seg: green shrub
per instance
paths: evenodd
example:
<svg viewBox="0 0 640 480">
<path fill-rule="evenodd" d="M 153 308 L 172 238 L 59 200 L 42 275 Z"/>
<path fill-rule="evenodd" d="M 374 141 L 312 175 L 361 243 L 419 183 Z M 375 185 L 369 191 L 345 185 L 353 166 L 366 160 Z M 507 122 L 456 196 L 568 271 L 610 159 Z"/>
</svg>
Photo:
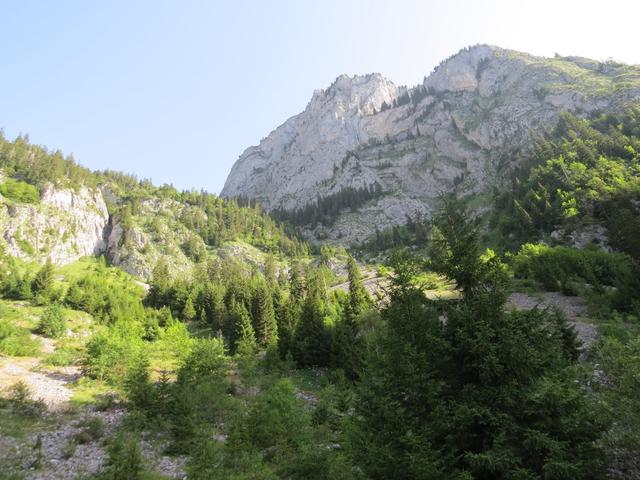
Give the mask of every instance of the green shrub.
<svg viewBox="0 0 640 480">
<path fill-rule="evenodd" d="M 124 387 L 127 399 L 132 406 L 141 410 L 148 410 L 153 408 L 154 400 L 154 392 L 153 387 L 150 381 L 149 368 L 149 362 L 144 354 L 140 354 L 134 359 L 127 372 L 124 382 Z"/>
<path fill-rule="evenodd" d="M 615 338 L 610 337 L 604 339 L 597 348 L 597 359 L 606 378 L 606 382 L 596 382 L 600 397 L 608 407 L 608 411 L 613 420 L 613 427 L 607 433 L 605 440 L 605 446 L 613 452 L 627 449 L 631 452 L 637 452 L 640 441 L 640 397 L 638 393 L 640 389 L 640 336 L 626 342 L 621 341 Z"/>
<path fill-rule="evenodd" d="M 6 178 L 0 185 L 0 194 L 9 199 L 17 202 L 26 203 L 38 203 L 40 200 L 40 194 L 38 189 L 34 186 L 22 181 L 17 180 L 10 178 Z"/>
<path fill-rule="evenodd" d="M 609 290 L 613 292 L 610 299 L 612 308 L 627 310 L 638 307 L 634 305 L 640 295 L 640 285 L 638 268 L 630 257 L 624 254 L 612 253 L 590 249 L 582 250 L 566 247 L 551 247 L 539 244 L 524 244 L 516 255 L 512 257 L 512 267 L 516 279 L 532 279 L 541 283 L 547 291 L 562 291 L 567 294 L 581 294 L 579 284 L 588 284 L 594 293 L 601 294 Z"/>
<path fill-rule="evenodd" d="M 6 320 L 0 320 L 0 353 L 10 356 L 36 356 L 40 351 L 40 343 L 38 339 L 32 339 L 29 331 L 15 326 Z"/>
<path fill-rule="evenodd" d="M 122 380 L 126 373 L 127 369 L 138 356 L 143 346 L 142 338 L 144 331 L 141 325 L 135 322 L 128 322 L 122 321 L 100 331 L 94 335 L 87 345 L 87 352 L 84 361 L 85 372 L 91 377 L 115 383 Z"/>
<path fill-rule="evenodd" d="M 107 447 L 108 455 L 107 466 L 104 472 L 98 477 L 102 480 L 141 480 L 145 478 L 143 460 L 139 444 L 137 440 L 133 434 L 120 432 L 109 442 Z"/>
<path fill-rule="evenodd" d="M 100 439 L 104 434 L 104 421 L 99 417 L 92 417 L 82 421 L 78 426 L 83 429 L 75 435 L 74 439 L 77 444 L 85 444 L 94 442 Z"/>
<path fill-rule="evenodd" d="M 296 398 L 293 386 L 290 380 L 284 379 L 275 383 L 267 393 L 257 398 L 247 417 L 243 421 L 231 434 L 229 440 L 231 445 L 244 445 L 252 449 L 262 452 L 267 459 L 278 460 L 300 451 L 309 439 L 311 421 L 300 400 Z"/>
<path fill-rule="evenodd" d="M 51 338 L 60 338 L 65 333 L 67 322 L 63 308 L 58 304 L 53 304 L 45 309 L 41 316 L 37 331 L 41 334 Z"/>
<path fill-rule="evenodd" d="M 11 402 L 13 411 L 19 415 L 27 417 L 39 417 L 46 409 L 45 404 L 40 400 L 31 400 L 31 390 L 27 384 L 24 381 L 20 380 L 9 387 L 9 399 Z"/>
<path fill-rule="evenodd" d="M 68 366 L 77 364 L 82 358 L 83 353 L 77 348 L 67 345 L 58 345 L 55 351 L 47 356 L 43 361 L 48 365 L 55 366 Z"/>
</svg>

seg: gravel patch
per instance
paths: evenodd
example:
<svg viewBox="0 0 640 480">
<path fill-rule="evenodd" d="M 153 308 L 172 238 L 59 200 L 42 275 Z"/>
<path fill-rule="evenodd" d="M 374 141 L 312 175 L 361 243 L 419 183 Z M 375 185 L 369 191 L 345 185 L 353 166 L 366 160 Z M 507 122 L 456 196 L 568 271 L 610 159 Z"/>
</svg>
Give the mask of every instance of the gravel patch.
<svg viewBox="0 0 640 480">
<path fill-rule="evenodd" d="M 529 310 L 535 308 L 543 308 L 556 307 L 561 309 L 565 314 L 569 323 L 573 326 L 582 345 L 581 358 L 584 358 L 584 355 L 598 339 L 598 334 L 596 326 L 588 322 L 588 308 L 584 300 L 579 297 L 570 297 L 558 292 L 545 292 L 538 298 L 522 293 L 515 293 L 511 294 L 508 300 L 508 305 L 512 308 L 518 310 Z"/>
</svg>

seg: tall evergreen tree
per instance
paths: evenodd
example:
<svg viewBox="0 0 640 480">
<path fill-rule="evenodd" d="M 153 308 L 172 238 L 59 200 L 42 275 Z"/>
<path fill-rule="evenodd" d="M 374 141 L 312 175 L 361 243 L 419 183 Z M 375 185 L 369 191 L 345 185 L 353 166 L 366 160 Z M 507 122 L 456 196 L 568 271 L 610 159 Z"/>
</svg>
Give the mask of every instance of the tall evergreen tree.
<svg viewBox="0 0 640 480">
<path fill-rule="evenodd" d="M 261 282 L 256 289 L 256 317 L 255 322 L 256 328 L 256 336 L 260 345 L 265 346 L 273 344 L 277 341 L 278 334 L 272 295 L 270 290 L 265 283 Z"/>
<path fill-rule="evenodd" d="M 47 298 L 50 294 L 53 287 L 54 279 L 54 266 L 50 257 L 49 257 L 37 273 L 33 279 L 31 286 L 32 293 L 37 296 L 41 296 Z"/>
<path fill-rule="evenodd" d="M 276 267 L 274 255 L 270 253 L 266 256 L 264 267 L 264 276 L 268 286 L 273 289 L 277 284 Z"/>
<path fill-rule="evenodd" d="M 305 287 L 304 280 L 301 267 L 299 262 L 293 262 L 290 267 L 289 274 L 289 282 L 290 292 L 291 296 L 294 301 L 300 302 L 304 299 L 305 291 Z"/>
<path fill-rule="evenodd" d="M 352 320 L 366 309 L 371 306 L 371 300 L 364 286 L 360 270 L 355 260 L 352 256 L 348 256 L 347 265 L 349 288 L 349 297 L 347 314 Z"/>
<path fill-rule="evenodd" d="M 197 314 L 191 295 L 189 295 L 186 300 L 184 307 L 182 311 L 182 316 L 183 320 L 188 321 L 192 321 L 196 318 Z"/>
<path fill-rule="evenodd" d="M 233 299 L 230 308 L 230 320 L 233 327 L 233 333 L 230 341 L 233 352 L 239 351 L 247 352 L 255 348 L 256 344 L 256 340 L 255 333 L 250 315 L 243 303 L 239 302 Z"/>
<path fill-rule="evenodd" d="M 408 262 L 398 264 L 388 307 L 382 311 L 385 326 L 367 360 L 367 369 L 360 382 L 358 400 L 349 442 L 354 456 L 369 477 L 407 479 L 600 479 L 605 477 L 602 459 L 595 445 L 603 430 L 592 399 L 577 381 L 562 325 L 543 311 L 507 313 L 504 307 L 506 274 L 495 255 L 480 255 L 475 228 L 465 220 L 464 212 L 448 205 L 439 217 L 439 229 L 443 234 L 434 251 L 434 265 L 458 284 L 461 291 L 460 301 L 430 301 L 410 280 L 416 266 Z"/>
<path fill-rule="evenodd" d="M 331 354 L 331 341 L 330 334 L 325 324 L 326 298 L 326 285 L 324 285 L 324 278 L 316 271 L 307 270 L 307 286 L 308 292 L 301 309 L 300 318 L 295 334 L 293 348 L 293 357 L 300 366 L 325 366 L 329 365 Z"/>
</svg>

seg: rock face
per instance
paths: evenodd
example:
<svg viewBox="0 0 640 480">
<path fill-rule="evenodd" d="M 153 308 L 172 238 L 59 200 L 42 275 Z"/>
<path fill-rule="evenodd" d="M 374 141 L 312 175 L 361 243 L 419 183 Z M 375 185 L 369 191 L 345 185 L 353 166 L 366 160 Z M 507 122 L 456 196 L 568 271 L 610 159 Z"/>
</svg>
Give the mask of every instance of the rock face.
<svg viewBox="0 0 640 480">
<path fill-rule="evenodd" d="M 42 262 L 48 258 L 58 265 L 70 263 L 83 256 L 98 255 L 106 251 L 106 243 L 104 233 L 109 221 L 109 215 L 102 195 L 99 190 L 82 187 L 76 190 L 59 188 L 49 185 L 44 189 L 39 205 L 14 203 L 0 199 L 0 231 L 2 235 L 0 243 L 4 243 L 7 253 L 20 258 Z"/>
<path fill-rule="evenodd" d="M 398 87 L 378 74 L 351 77 L 341 76 L 326 90 L 316 91 L 305 110 L 282 124 L 258 145 L 247 149 L 233 166 L 222 193 L 223 197 L 245 197 L 258 200 L 266 209 L 296 209 L 349 188 L 379 185 L 384 193 L 360 207 L 358 213 L 342 212 L 330 228 L 308 226 L 306 232 L 311 239 L 320 237 L 347 242 L 362 240 L 378 229 L 406 222 L 407 215 L 429 214 L 440 192 L 455 190 L 464 195 L 475 195 L 478 209 L 488 205 L 487 190 L 502 179 L 515 162 L 517 152 L 530 146 L 532 130 L 553 125 L 562 110 L 581 115 L 617 109 L 640 96 L 640 67 L 598 62 L 577 57 L 544 58 L 484 45 L 465 49 L 441 64 L 422 84 L 410 89 Z"/>
<path fill-rule="evenodd" d="M 132 275 L 144 279 L 149 279 L 152 275 L 153 270 L 160 259 L 164 258 L 173 273 L 186 272 L 192 268 L 193 262 L 185 255 L 183 248 L 186 241 L 193 236 L 177 219 L 190 207 L 172 200 L 163 200 L 156 198 L 151 198 L 140 201 L 137 214 L 133 216 L 130 226 L 125 229 L 119 220 L 114 221 L 109 232 L 106 250 L 107 258 L 113 263 Z"/>
</svg>

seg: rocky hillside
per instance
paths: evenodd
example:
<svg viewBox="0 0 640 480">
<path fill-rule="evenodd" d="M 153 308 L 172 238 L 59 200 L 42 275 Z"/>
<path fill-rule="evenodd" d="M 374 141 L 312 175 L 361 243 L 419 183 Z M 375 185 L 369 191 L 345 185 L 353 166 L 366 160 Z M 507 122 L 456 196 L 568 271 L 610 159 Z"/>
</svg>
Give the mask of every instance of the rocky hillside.
<svg viewBox="0 0 640 480">
<path fill-rule="evenodd" d="M 233 166 L 221 196 L 257 199 L 267 210 L 293 211 L 307 205 L 342 197 L 341 192 L 366 188 L 381 193 L 363 197 L 354 213 L 353 202 L 322 224 L 310 223 L 304 228 L 309 237 L 350 242 L 364 239 L 379 229 L 406 222 L 407 217 L 431 211 L 440 192 L 456 190 L 463 195 L 474 195 L 473 203 L 478 209 L 488 206 L 488 195 L 484 194 L 514 166 L 518 152 L 529 147 L 533 130 L 553 127 L 563 110 L 582 116 L 603 111 L 615 111 L 640 96 L 640 67 L 575 57 L 544 58 L 484 45 L 463 50 L 445 61 L 419 85 L 412 88 L 398 87 L 378 74 L 350 77 L 342 75 L 326 90 L 316 91 L 305 110 L 282 124 L 258 145 L 247 149 Z"/>
<path fill-rule="evenodd" d="M 109 214 L 100 190 L 83 187 L 77 190 L 62 188 L 58 189 L 49 184 L 44 190 L 39 204 L 34 204 L 11 201 L 0 194 L 0 231 L 2 235 L 0 241 L 7 253 L 20 258 L 42 262 L 48 258 L 57 264 L 67 264 L 83 256 L 98 255 L 105 252 L 107 246 L 105 234 L 109 224 Z"/>
<path fill-rule="evenodd" d="M 270 253 L 280 258 L 306 254 L 307 245 L 291 236 L 259 208 L 221 199 L 207 192 L 179 191 L 169 185 L 158 187 L 125 174 L 110 171 L 93 172 L 75 163 L 74 159 L 32 144 L 24 136 L 8 142 L 0 132 L 0 252 L 31 262 L 44 263 L 48 258 L 56 265 L 69 264 L 82 257 L 104 255 L 108 262 L 143 280 L 149 279 L 156 265 L 162 261 L 174 277 L 189 273 L 198 264 L 231 256 L 255 265 L 262 264 L 266 254 Z"/>
</svg>

